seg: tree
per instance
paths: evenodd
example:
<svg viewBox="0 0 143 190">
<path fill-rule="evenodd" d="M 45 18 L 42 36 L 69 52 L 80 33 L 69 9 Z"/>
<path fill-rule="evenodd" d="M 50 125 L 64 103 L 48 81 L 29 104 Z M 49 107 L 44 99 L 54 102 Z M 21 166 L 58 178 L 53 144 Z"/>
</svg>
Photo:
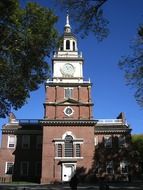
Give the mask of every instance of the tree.
<svg viewBox="0 0 143 190">
<path fill-rule="evenodd" d="M 30 92 L 35 90 L 39 88 L 40 84 L 44 82 L 49 76 L 49 67 L 47 63 L 46 56 L 49 56 L 51 52 L 56 45 L 58 37 L 58 34 L 54 26 L 57 20 L 57 18 L 49 8 L 44 8 L 35 3 L 28 3 L 25 8 L 21 8 L 18 0 L 1 0 L 0 3 L 0 53 L 0 117 L 4 117 L 8 114 L 11 107 L 15 109 L 21 108 L 24 104 L 29 96 L 30 96 Z"/>
<path fill-rule="evenodd" d="M 134 160 L 137 160 L 137 169 L 139 170 L 140 174 L 142 173 L 143 175 L 143 135 L 141 134 L 137 134 L 139 135 L 132 135 L 132 145 L 135 155 Z"/>
<path fill-rule="evenodd" d="M 102 8 L 103 6 L 107 1 L 107 0 L 67 0 L 56 0 L 60 6 L 65 9 L 69 10 L 70 14 L 70 18 L 73 20 L 76 25 L 76 32 L 82 32 L 82 37 L 88 36 L 87 35 L 91 32 L 94 34 L 98 41 L 99 40 L 103 40 L 108 34 L 109 33 L 108 28 L 108 20 L 105 18 L 104 17 Z"/>
<path fill-rule="evenodd" d="M 136 89 L 135 94 L 135 96 L 136 100 L 141 107 L 143 107 L 143 25 L 141 25 L 138 27 L 137 36 L 133 43 L 131 47 L 132 53 L 132 54 L 122 58 L 120 62 L 119 63 L 120 68 L 124 70 L 125 74 L 125 78 L 127 83 L 127 85 L 129 85 L 135 88 Z"/>
</svg>

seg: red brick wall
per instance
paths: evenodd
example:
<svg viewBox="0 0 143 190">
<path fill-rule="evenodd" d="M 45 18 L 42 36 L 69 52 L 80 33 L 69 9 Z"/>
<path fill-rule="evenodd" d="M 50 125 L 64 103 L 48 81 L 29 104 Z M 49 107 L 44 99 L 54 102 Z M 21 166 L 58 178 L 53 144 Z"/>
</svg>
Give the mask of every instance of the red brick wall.
<svg viewBox="0 0 143 190">
<path fill-rule="evenodd" d="M 56 180 L 61 181 L 61 165 L 59 165 L 59 160 L 55 160 L 55 146 L 54 141 L 53 143 L 54 138 L 62 138 L 62 136 L 65 132 L 70 131 L 71 131 L 73 135 L 75 135 L 76 138 L 83 138 L 83 143 L 81 146 L 81 151 L 83 159 L 77 160 L 77 167 L 83 167 L 87 169 L 87 171 L 91 168 L 92 160 L 93 162 L 94 148 L 94 127 L 89 126 L 85 127 L 79 126 L 67 126 L 61 127 L 63 126 L 58 126 L 52 127 L 48 126 L 43 128 L 43 144 L 42 163 L 42 175 L 41 182 L 44 183 L 45 183 Z"/>
<path fill-rule="evenodd" d="M 8 136 L 7 134 L 2 134 L 2 143 L 0 151 L 0 175 L 1 177 L 5 175 L 5 170 L 6 162 L 14 162 L 14 154 L 13 154 L 15 149 L 11 148 L 7 148 Z"/>
<path fill-rule="evenodd" d="M 91 119 L 92 114 L 91 113 L 91 105 L 89 105 L 89 104 L 85 106 L 81 105 L 80 106 L 75 103 L 73 103 L 62 105 L 60 103 L 64 102 L 66 100 L 64 97 L 64 87 L 56 86 L 58 87 L 48 87 L 46 91 L 46 97 L 48 97 L 46 100 L 46 102 L 53 103 L 59 103 L 60 104 L 53 105 L 46 104 L 45 107 L 45 118 L 52 119 L 66 119 L 64 118 L 73 119 Z M 87 103 L 90 101 L 89 92 L 90 92 L 88 86 L 84 87 L 85 86 L 80 87 L 76 86 L 78 87 L 73 87 L 73 95 L 72 99 L 73 99 L 80 102 L 81 103 Z M 73 115 L 72 115 L 69 117 L 64 114 L 64 109 L 67 105 L 68 106 L 72 107 L 74 111 Z"/>
</svg>

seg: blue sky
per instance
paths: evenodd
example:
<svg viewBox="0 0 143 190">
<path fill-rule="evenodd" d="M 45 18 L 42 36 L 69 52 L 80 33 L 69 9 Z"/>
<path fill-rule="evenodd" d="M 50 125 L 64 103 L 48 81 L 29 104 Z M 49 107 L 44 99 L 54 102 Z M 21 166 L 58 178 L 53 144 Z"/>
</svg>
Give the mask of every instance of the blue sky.
<svg viewBox="0 0 143 190">
<path fill-rule="evenodd" d="M 137 28 L 140 23 L 143 23 L 143 0 L 109 0 L 104 7 L 105 15 L 108 19 L 110 21 L 109 25 L 110 33 L 108 37 L 102 42 L 97 42 L 94 36 L 91 33 L 87 38 L 81 39 L 77 34 L 79 51 L 82 51 L 85 62 L 84 63 L 84 74 L 85 80 L 90 78 L 91 82 L 93 83 L 92 92 L 92 98 L 94 105 L 93 114 L 95 119 L 113 119 L 117 117 L 120 112 L 125 112 L 127 120 L 133 130 L 132 133 L 143 133 L 143 109 L 138 106 L 135 100 L 134 95 L 134 89 L 132 89 L 128 86 L 126 86 L 123 71 L 119 69 L 118 63 L 121 57 L 130 54 L 130 49 L 129 47 L 132 41 L 135 37 Z M 27 100 L 27 104 L 17 111 L 14 111 L 14 113 L 18 119 L 39 119 L 43 118 L 44 113 L 43 104 L 45 98 L 44 85 L 42 85 L 40 89 L 36 91 L 31 93 L 31 97 Z M 57 26 L 59 31 L 63 31 L 65 20 L 66 12 L 62 11 L 56 7 L 52 5 L 53 0 L 34 0 L 44 6 L 50 6 L 54 7 L 55 14 L 59 16 L 59 20 Z M 7 119 L 0 119 L 0 126 L 7 122 Z M 27 1 L 21 0 L 23 4 Z M 74 28 L 74 23 L 72 23 L 72 28 Z"/>
</svg>

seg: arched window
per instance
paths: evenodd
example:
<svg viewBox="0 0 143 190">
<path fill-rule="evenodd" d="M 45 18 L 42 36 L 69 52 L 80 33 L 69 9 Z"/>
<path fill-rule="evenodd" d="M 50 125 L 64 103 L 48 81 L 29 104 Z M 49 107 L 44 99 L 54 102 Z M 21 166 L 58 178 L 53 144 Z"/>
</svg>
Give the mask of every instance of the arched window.
<svg viewBox="0 0 143 190">
<path fill-rule="evenodd" d="M 65 157 L 73 157 L 73 137 L 71 135 L 67 135 L 65 138 Z"/>
<path fill-rule="evenodd" d="M 75 42 L 73 42 L 73 51 L 75 51 Z"/>
<path fill-rule="evenodd" d="M 70 41 L 68 40 L 66 40 L 66 49 L 70 49 Z"/>
</svg>

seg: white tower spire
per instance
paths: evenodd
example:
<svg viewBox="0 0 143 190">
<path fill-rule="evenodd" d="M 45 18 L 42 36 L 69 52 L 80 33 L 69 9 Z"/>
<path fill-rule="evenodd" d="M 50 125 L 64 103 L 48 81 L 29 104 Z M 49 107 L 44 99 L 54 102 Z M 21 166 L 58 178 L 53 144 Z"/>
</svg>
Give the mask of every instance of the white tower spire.
<svg viewBox="0 0 143 190">
<path fill-rule="evenodd" d="M 65 31 L 66 32 L 68 33 L 71 32 L 71 27 L 69 23 L 69 14 L 67 10 L 66 20 Z"/>
<path fill-rule="evenodd" d="M 67 10 L 66 21 L 66 26 L 69 26 L 70 28 L 69 21 L 69 15 Z"/>
</svg>

